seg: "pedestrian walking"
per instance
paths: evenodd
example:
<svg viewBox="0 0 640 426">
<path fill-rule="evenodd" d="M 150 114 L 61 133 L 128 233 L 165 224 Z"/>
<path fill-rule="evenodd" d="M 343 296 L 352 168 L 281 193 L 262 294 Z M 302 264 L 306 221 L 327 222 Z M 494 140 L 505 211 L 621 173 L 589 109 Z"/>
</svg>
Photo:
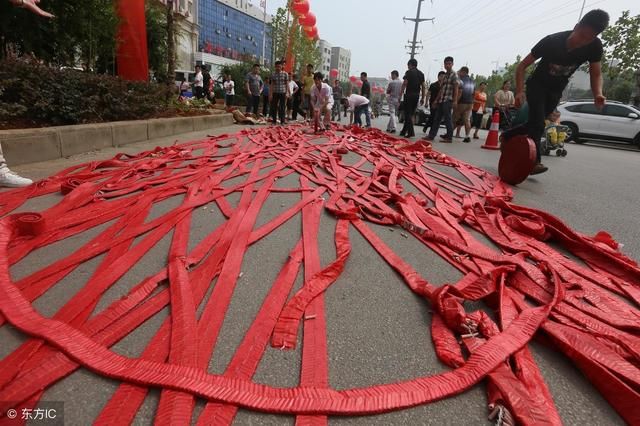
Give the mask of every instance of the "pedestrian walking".
<svg viewBox="0 0 640 426">
<path fill-rule="evenodd" d="M 390 117 L 387 126 L 387 132 L 394 133 L 396 132 L 397 122 L 397 114 L 400 103 L 400 99 L 403 83 L 399 79 L 399 73 L 396 69 L 391 72 L 391 80 L 386 88 L 387 101 L 389 108 L 389 113 Z"/>
<path fill-rule="evenodd" d="M 271 109 L 271 115 L 273 124 L 277 124 L 277 118 L 279 118 L 281 124 L 285 125 L 286 100 L 289 95 L 289 76 L 287 72 L 283 71 L 281 61 L 277 61 L 275 64 L 275 71 L 271 77 L 270 97 Z"/>
<path fill-rule="evenodd" d="M 316 72 L 314 75 L 314 85 L 311 91 L 311 100 L 314 112 L 314 125 L 320 132 L 330 128 L 331 120 L 331 113 L 334 103 L 331 86 L 323 82 L 324 76 L 321 72 Z"/>
<path fill-rule="evenodd" d="M 368 76 L 366 72 L 361 72 L 361 74 L 360 78 L 362 82 L 361 90 L 360 94 L 370 100 L 371 100 L 371 87 L 369 82 L 368 81 Z"/>
<path fill-rule="evenodd" d="M 203 78 L 203 82 L 204 98 L 208 100 L 210 100 L 211 96 L 212 78 L 208 67 L 207 66 L 203 66 L 203 72 L 202 70 Z"/>
<path fill-rule="evenodd" d="M 225 103 L 227 108 L 231 108 L 234 104 L 235 92 L 235 83 L 231 78 L 231 74 L 227 73 L 224 80 L 223 87 L 225 94 Z"/>
<path fill-rule="evenodd" d="M 423 129 L 423 133 L 427 133 L 428 129 L 433 125 L 434 116 L 437 105 L 436 105 L 435 101 L 439 93 L 440 88 L 443 80 L 446 73 L 444 71 L 440 71 L 437 76 L 437 80 L 429 85 L 427 94 L 429 113 L 429 117 Z"/>
<path fill-rule="evenodd" d="M 474 99 L 475 88 L 475 84 L 469 75 L 469 68 L 465 66 L 459 70 L 458 75 L 460 83 L 458 102 L 453 114 L 453 122 L 456 127 L 456 137 L 460 138 L 460 131 L 463 125 L 465 129 L 465 135 L 463 142 L 467 143 L 471 142 L 470 136 L 471 124 L 471 116 Z"/>
<path fill-rule="evenodd" d="M 444 119 L 446 130 L 446 134 L 439 137 L 441 142 L 451 143 L 453 135 L 452 109 L 456 107 L 458 101 L 459 87 L 459 80 L 456 72 L 453 70 L 454 60 L 450 55 L 444 59 L 445 75 L 435 102 L 437 106 L 434 117 L 433 125 L 430 129 L 429 133 L 424 139 L 429 141 L 433 141 L 438 131 L 440 122 Z"/>
<path fill-rule="evenodd" d="M 299 91 L 299 87 L 295 81 L 295 77 L 289 74 L 289 95 L 287 98 L 287 111 L 286 115 L 288 120 L 292 118 L 293 104 L 293 98 L 298 91 Z"/>
<path fill-rule="evenodd" d="M 303 98 L 304 86 L 303 81 L 299 79 L 297 74 L 293 74 L 293 79 L 298 87 L 298 90 L 292 94 L 292 111 L 291 116 L 292 120 L 297 121 L 298 113 L 304 120 L 306 117 L 306 113 L 302 107 L 303 105 Z"/>
<path fill-rule="evenodd" d="M 196 65 L 195 69 L 196 73 L 193 86 L 194 88 L 194 94 L 197 99 L 203 99 L 204 97 L 204 78 L 202 72 L 201 66 L 197 65 Z"/>
<path fill-rule="evenodd" d="M 597 37 L 609 26 L 609 14 L 603 10 L 597 9 L 587 13 L 572 30 L 552 34 L 539 41 L 516 68 L 516 106 L 523 106 L 525 98 L 525 83 L 524 78 L 526 69 L 539 59 L 540 61 L 527 81 L 526 88 L 526 97 L 529 112 L 526 127 L 529 137 L 535 142 L 537 154 L 536 164 L 531 174 L 543 173 L 548 170 L 541 162 L 541 153 L 540 140 L 544 130 L 544 122 L 546 117 L 555 110 L 571 76 L 583 63 L 588 62 L 591 87 L 595 106 L 600 109 L 604 107 L 606 99 L 602 91 L 601 61 L 603 53 L 602 41 Z"/>
<path fill-rule="evenodd" d="M 262 110 L 262 114 L 266 119 L 269 115 L 270 99 L 270 92 L 271 78 L 269 77 L 268 76 L 264 82 L 262 94 L 263 107 Z"/>
<path fill-rule="evenodd" d="M 487 86 L 486 82 L 482 82 L 478 85 L 478 89 L 474 93 L 474 101 L 472 109 L 472 128 L 475 128 L 473 139 L 479 139 L 478 133 L 482 126 L 482 121 L 483 117 L 486 107 L 487 98 L 486 87 Z"/>
<path fill-rule="evenodd" d="M 407 64 L 408 68 L 403 78 L 403 83 L 401 92 L 404 96 L 404 123 L 403 128 L 400 133 L 400 136 L 411 138 L 415 136 L 415 131 L 413 121 L 416 109 L 419 103 L 424 104 L 426 96 L 426 86 L 424 74 L 417 68 L 418 62 L 414 59 L 410 59 Z M 422 99 L 419 98 L 422 92 Z"/>
<path fill-rule="evenodd" d="M 341 114 L 340 110 L 341 100 L 343 96 L 343 91 L 339 80 L 336 79 L 332 88 L 333 99 L 334 101 L 333 107 L 331 115 L 331 120 L 341 122 Z"/>
<path fill-rule="evenodd" d="M 298 115 L 299 113 L 303 120 L 307 117 L 307 113 L 302 108 L 302 101 L 303 103 L 302 95 L 304 91 L 304 83 L 298 78 L 298 74 L 293 74 L 293 79 L 298 87 L 298 90 L 291 94 L 292 103 L 291 108 L 291 118 L 294 122 L 298 120 Z"/>
<path fill-rule="evenodd" d="M 252 113 L 257 116 L 258 115 L 260 98 L 262 93 L 264 84 L 260 74 L 260 64 L 254 64 L 251 71 L 245 76 L 245 89 L 247 96 L 247 113 Z"/>
<path fill-rule="evenodd" d="M 311 91 L 314 84 L 314 78 L 313 80 L 314 72 L 314 68 L 312 64 L 307 64 L 306 68 L 306 72 L 302 79 L 304 86 L 304 99 L 303 97 L 304 104 L 303 108 L 305 109 L 307 113 L 306 117 L 310 119 L 313 118 L 313 112 L 311 102 Z"/>
</svg>

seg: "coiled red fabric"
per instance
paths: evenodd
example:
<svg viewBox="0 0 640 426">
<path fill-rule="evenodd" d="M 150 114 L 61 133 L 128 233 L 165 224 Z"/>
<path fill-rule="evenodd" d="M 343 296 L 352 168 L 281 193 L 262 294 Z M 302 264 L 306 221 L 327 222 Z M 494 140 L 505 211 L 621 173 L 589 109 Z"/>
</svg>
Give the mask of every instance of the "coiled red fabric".
<svg viewBox="0 0 640 426">
<path fill-rule="evenodd" d="M 636 262 L 621 253 L 619 244 L 605 231 L 593 237 L 580 234 L 545 212 L 509 203 L 511 190 L 488 172 L 433 151 L 430 145 L 411 145 L 378 131 L 336 127 L 324 135 L 309 135 L 299 126 L 253 129 L 107 160 L 73 167 L 26 188 L 2 193 L 0 209 L 0 324 L 8 322 L 32 338 L 0 362 L 0 414 L 13 405 L 36 406 L 44 390 L 81 367 L 123 382 L 96 420 L 98 424 L 132 423 L 150 387 L 162 388 L 156 423 L 190 423 L 197 397 L 208 400 L 198 424 L 230 424 L 239 407 L 268 412 L 296 414 L 298 424 L 326 424 L 328 415 L 363 415 L 402 409 L 459 394 L 482 380 L 486 381 L 489 411 L 498 407 L 521 424 L 562 424 L 551 395 L 526 344 L 540 332 L 579 367 L 628 423 L 640 423 L 640 270 Z M 452 370 L 439 375 L 372 387 L 337 391 L 330 388 L 324 292 L 338 284 L 352 249 L 349 234 L 351 227 L 358 231 L 416 295 L 428 301 L 433 311 L 431 331 L 436 354 Z M 207 373 L 248 248 L 299 214 L 303 225 L 299 241 L 286 259 L 275 259 L 282 267 L 251 326 L 222 376 Z M 439 254 L 465 275 L 458 282 L 439 285 L 429 282 L 376 234 L 368 223 L 385 224 Z M 251 381 L 268 345 L 289 350 L 297 344 L 302 323 L 302 355 L 299 387 L 283 390 Z M 125 297 L 94 313 L 102 296 L 169 232 L 173 234 L 165 268 L 135 285 Z M 38 249 L 108 223 L 93 239 L 73 253 L 14 283 L 8 268 Z M 30 305 L 83 263 L 102 254 L 106 255 L 84 286 L 51 318 L 43 318 Z M 108 349 L 167 306 L 171 312 L 138 359 L 125 358 Z M 194 211 L 216 205 L 226 219 L 191 251 L 188 244 Z M 322 209 L 335 216 L 335 259 L 321 266 L 317 244 Z M 258 227 L 258 219 L 270 195 L 280 192 L 299 193 L 301 200 Z M 60 191 L 66 194 L 58 204 L 42 212 L 10 214 L 31 198 Z M 180 204 L 149 221 L 148 217 L 155 204 L 179 196 Z M 498 313 L 496 321 L 481 311 L 467 312 L 464 301 L 483 301 Z M 300 176 L 299 187 L 281 187 L 277 181 L 294 173 Z M 289 297 L 301 265 L 304 269 L 304 286 Z M 486 235 L 498 249 L 481 243 L 470 230 Z M 580 258 L 583 264 L 570 260 L 550 242 Z M 230 204 L 228 195 L 238 192 L 241 200 Z M 215 280 L 211 296 L 205 296 Z"/>
</svg>

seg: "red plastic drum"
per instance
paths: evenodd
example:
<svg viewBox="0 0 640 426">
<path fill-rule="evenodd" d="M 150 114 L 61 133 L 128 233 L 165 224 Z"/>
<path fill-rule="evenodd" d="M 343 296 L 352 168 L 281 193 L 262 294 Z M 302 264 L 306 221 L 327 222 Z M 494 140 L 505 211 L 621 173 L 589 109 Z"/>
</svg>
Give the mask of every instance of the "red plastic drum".
<svg viewBox="0 0 640 426">
<path fill-rule="evenodd" d="M 501 148 L 502 153 L 499 162 L 498 170 L 500 178 L 505 182 L 512 185 L 516 185 L 524 181 L 530 174 L 536 162 L 536 150 L 535 143 L 525 135 L 517 135 L 503 142 Z"/>
</svg>

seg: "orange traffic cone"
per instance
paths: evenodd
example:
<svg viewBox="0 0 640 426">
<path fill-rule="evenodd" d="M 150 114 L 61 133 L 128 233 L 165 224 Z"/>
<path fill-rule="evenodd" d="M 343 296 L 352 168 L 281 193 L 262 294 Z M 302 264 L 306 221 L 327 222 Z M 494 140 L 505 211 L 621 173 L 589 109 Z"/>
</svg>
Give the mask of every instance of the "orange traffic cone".
<svg viewBox="0 0 640 426">
<path fill-rule="evenodd" d="M 492 121 L 489 133 L 486 140 L 485 144 L 480 147 L 484 149 L 498 150 L 499 148 L 498 144 L 499 134 L 499 130 L 500 114 L 498 110 L 496 109 L 492 117 Z"/>
</svg>

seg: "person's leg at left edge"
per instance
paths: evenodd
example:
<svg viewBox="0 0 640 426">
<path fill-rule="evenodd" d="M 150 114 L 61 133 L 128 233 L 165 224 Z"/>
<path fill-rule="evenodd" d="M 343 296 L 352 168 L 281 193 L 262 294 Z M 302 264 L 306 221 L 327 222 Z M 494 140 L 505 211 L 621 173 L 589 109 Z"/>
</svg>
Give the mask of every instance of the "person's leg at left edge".
<svg viewBox="0 0 640 426">
<path fill-rule="evenodd" d="M 23 187 L 33 184 L 32 180 L 22 177 L 16 174 L 9 169 L 4 158 L 1 145 L 0 146 L 0 187 L 7 187 L 14 188 Z"/>
</svg>

